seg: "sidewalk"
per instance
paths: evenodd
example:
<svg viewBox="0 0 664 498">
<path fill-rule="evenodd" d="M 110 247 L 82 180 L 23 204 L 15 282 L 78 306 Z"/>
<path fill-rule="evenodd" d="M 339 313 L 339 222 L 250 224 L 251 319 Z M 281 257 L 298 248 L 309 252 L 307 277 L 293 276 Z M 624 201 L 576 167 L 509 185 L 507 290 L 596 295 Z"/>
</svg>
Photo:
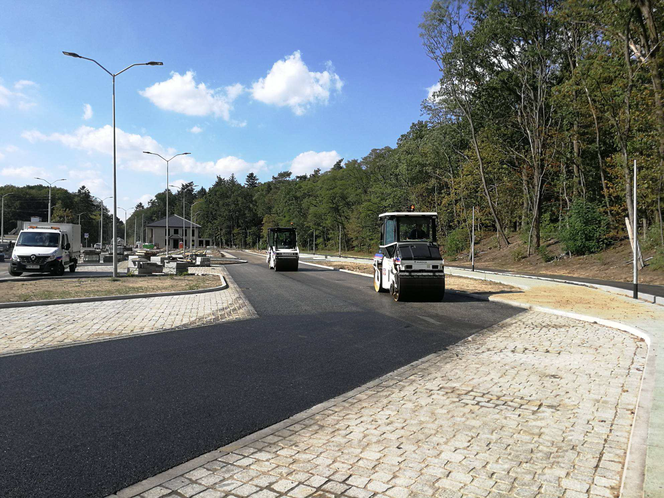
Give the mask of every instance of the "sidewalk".
<svg viewBox="0 0 664 498">
<path fill-rule="evenodd" d="M 660 467 L 661 413 L 654 397 L 656 348 L 662 341 L 664 309 L 595 290 L 552 282 L 542 282 L 510 276 L 496 276 L 496 281 L 521 288 L 522 292 L 494 294 L 489 299 L 525 306 L 555 307 L 571 317 L 530 311 L 387 376 L 240 441 L 119 492 L 117 496 L 218 498 L 227 496 L 264 498 L 345 496 L 350 498 L 451 496 L 514 497 L 548 496 L 579 497 L 618 496 L 625 480 L 623 496 L 639 496 L 646 445 L 648 450 L 646 496 L 663 496 Z M 580 315 L 596 316 L 604 321 L 626 323 L 630 332 L 642 331 L 644 338 L 600 324 L 574 319 Z M 647 361 L 648 365 L 641 393 L 643 372 Z"/>
</svg>

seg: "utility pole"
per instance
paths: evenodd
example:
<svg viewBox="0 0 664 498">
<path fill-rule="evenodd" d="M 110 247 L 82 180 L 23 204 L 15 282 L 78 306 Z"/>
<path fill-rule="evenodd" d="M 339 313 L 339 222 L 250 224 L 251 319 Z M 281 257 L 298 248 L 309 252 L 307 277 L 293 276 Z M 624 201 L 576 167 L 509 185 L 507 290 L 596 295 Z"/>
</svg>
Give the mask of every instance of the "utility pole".
<svg viewBox="0 0 664 498">
<path fill-rule="evenodd" d="M 0 219 L 1 217 L 0 226 L 0 238 L 3 243 L 4 243 L 4 200 L 6 196 L 12 195 L 11 193 L 7 193 L 2 196 L 1 203 L 2 205 Z"/>
<path fill-rule="evenodd" d="M 134 234 L 133 245 L 136 246 L 137 240 L 137 216 L 135 216 L 134 219 Z"/>
<path fill-rule="evenodd" d="M 313 248 L 313 254 L 317 253 L 316 252 L 316 230 L 314 227 L 314 231 Z"/>
<path fill-rule="evenodd" d="M 471 248 L 471 259 L 472 271 L 474 271 L 475 267 L 475 253 L 474 249 L 475 243 L 475 206 L 473 206 L 472 215 L 472 227 Z"/>
<path fill-rule="evenodd" d="M 341 224 L 339 224 L 339 257 L 341 257 Z"/>
<path fill-rule="evenodd" d="M 637 162 L 635 158 L 634 163 L 633 195 L 633 269 L 633 298 L 638 300 L 638 256 L 637 217 Z"/>
<path fill-rule="evenodd" d="M 142 209 L 141 214 L 141 239 L 142 244 L 145 243 L 144 223 L 144 214 Z"/>
</svg>

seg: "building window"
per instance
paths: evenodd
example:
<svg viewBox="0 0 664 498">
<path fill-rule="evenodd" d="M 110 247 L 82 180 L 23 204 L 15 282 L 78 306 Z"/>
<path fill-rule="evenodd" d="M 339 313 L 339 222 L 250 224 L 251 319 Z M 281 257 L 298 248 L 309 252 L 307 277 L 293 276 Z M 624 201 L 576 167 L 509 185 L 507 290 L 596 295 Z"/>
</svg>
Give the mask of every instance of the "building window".
<svg viewBox="0 0 664 498">
<path fill-rule="evenodd" d="M 178 235 L 178 229 L 173 229 L 173 233 L 174 235 Z"/>
</svg>

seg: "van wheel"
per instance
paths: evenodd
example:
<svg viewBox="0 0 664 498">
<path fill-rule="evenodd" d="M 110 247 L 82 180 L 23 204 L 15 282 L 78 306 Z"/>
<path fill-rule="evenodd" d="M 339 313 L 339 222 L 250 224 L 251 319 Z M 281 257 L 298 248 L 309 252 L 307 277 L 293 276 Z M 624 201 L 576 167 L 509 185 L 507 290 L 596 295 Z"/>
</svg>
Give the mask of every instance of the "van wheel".
<svg viewBox="0 0 664 498">
<path fill-rule="evenodd" d="M 24 273 L 22 272 L 14 271 L 10 269 L 9 272 L 10 275 L 13 276 L 17 277 L 22 275 Z"/>
<path fill-rule="evenodd" d="M 64 275 L 65 271 L 65 269 L 64 265 L 60 262 L 56 267 L 54 271 L 54 275 L 59 276 L 60 276 Z"/>
</svg>

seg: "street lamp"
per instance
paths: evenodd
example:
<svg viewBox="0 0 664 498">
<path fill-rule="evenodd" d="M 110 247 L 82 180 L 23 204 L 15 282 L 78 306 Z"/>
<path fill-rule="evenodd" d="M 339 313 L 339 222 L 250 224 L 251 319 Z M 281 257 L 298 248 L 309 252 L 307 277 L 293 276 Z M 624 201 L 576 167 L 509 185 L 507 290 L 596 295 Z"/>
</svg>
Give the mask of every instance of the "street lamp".
<svg viewBox="0 0 664 498">
<path fill-rule="evenodd" d="M 126 247 L 127 243 L 127 211 L 126 209 L 119 206 L 118 205 L 118 209 L 122 209 L 124 212 L 125 213 L 124 226 L 125 231 L 124 236 L 124 244 Z"/>
<path fill-rule="evenodd" d="M 112 244 L 113 252 L 113 278 L 117 278 L 117 252 L 116 248 L 117 244 L 117 225 L 116 221 L 117 217 L 117 186 L 116 163 L 116 136 L 115 113 L 115 81 L 116 77 L 134 66 L 160 66 L 164 63 L 152 61 L 145 63 L 135 63 L 116 73 L 112 73 L 94 59 L 84 57 L 72 52 L 63 51 L 63 55 L 88 60 L 96 64 L 108 74 L 112 77 L 112 113 L 113 135 L 113 190 L 114 196 L 113 225 L 113 240 Z"/>
<path fill-rule="evenodd" d="M 49 191 L 48 212 L 48 223 L 51 223 L 51 193 L 52 185 L 59 181 L 66 181 L 66 179 L 58 179 L 52 182 L 50 182 L 42 178 L 36 177 L 34 178 L 43 181 L 49 185 Z"/>
<path fill-rule="evenodd" d="M 200 199 L 192 203 L 192 204 L 190 208 L 190 248 L 192 251 L 194 247 L 193 226 L 193 219 L 194 215 L 193 210 L 194 206 L 200 202 L 201 202 L 205 199 Z"/>
<path fill-rule="evenodd" d="M 103 203 L 105 200 L 113 198 L 113 196 L 109 196 L 100 200 L 100 218 L 101 222 L 100 231 L 100 251 L 103 251 Z"/>
<path fill-rule="evenodd" d="M 1 219 L 0 224 L 0 238 L 3 243 L 4 243 L 4 200 L 6 196 L 12 195 L 12 193 L 8 193 L 3 195 L 2 194 L 1 202 L 1 206 L 2 204 L 0 219 Z"/>
<path fill-rule="evenodd" d="M 166 162 L 166 183 L 167 187 L 166 192 L 166 256 L 169 257 L 169 247 L 170 243 L 169 230 L 169 209 L 168 205 L 170 193 L 169 190 L 169 162 L 176 157 L 183 155 L 187 155 L 191 154 L 190 152 L 180 153 L 175 155 L 169 159 L 165 158 L 159 154 L 152 152 L 147 151 L 143 151 L 143 153 L 157 156 Z"/>
<path fill-rule="evenodd" d="M 186 192 L 183 188 L 183 193 L 182 191 L 183 196 L 182 200 L 183 206 L 183 217 L 182 215 L 183 223 L 183 230 L 182 234 L 183 246 L 183 258 L 185 253 L 186 245 L 186 239 L 185 235 L 186 229 L 185 222 L 186 224 Z M 192 190 L 196 187 L 200 186 L 192 184 L 191 186 Z M 177 186 L 175 185 L 171 185 L 169 186 L 177 188 Z"/>
</svg>

